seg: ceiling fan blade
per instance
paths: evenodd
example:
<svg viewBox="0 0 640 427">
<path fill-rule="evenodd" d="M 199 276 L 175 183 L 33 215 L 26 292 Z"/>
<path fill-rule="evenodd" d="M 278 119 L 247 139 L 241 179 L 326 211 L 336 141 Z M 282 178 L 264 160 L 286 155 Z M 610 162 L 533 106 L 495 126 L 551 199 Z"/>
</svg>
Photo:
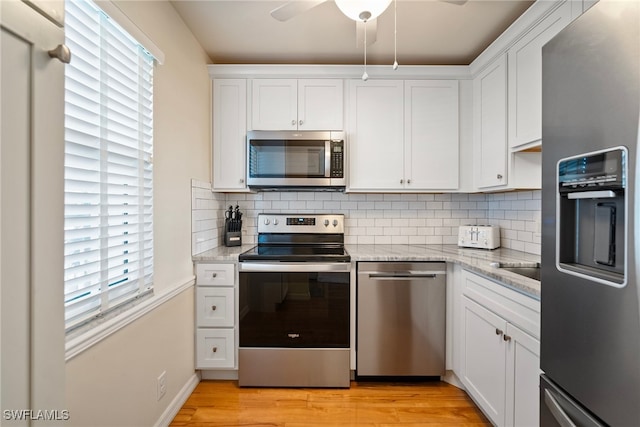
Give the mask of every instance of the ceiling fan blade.
<svg viewBox="0 0 640 427">
<path fill-rule="evenodd" d="M 439 0 L 446 3 L 448 3 L 458 5 L 463 5 L 469 1 L 467 0 Z"/>
<path fill-rule="evenodd" d="M 361 21 L 356 21 L 356 47 L 362 47 L 364 42 L 364 38 L 365 28 L 367 33 L 366 35 L 367 47 L 374 43 L 377 39 L 377 18 L 367 21 L 366 25 Z"/>
<path fill-rule="evenodd" d="M 276 19 L 280 21 L 286 21 L 328 0 L 292 0 L 287 2 L 275 9 L 271 11 L 271 16 Z"/>
</svg>

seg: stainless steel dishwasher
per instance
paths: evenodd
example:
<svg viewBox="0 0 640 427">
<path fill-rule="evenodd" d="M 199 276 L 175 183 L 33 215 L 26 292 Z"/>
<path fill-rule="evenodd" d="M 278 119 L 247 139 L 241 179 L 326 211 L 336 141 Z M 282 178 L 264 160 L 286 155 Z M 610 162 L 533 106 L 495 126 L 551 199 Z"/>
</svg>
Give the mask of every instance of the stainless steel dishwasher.
<svg viewBox="0 0 640 427">
<path fill-rule="evenodd" d="M 445 371 L 445 315 L 446 293 L 446 264 L 442 262 L 359 262 L 357 269 L 357 327 L 356 350 L 357 360 L 356 373 L 358 377 L 371 376 L 443 376 Z"/>
</svg>

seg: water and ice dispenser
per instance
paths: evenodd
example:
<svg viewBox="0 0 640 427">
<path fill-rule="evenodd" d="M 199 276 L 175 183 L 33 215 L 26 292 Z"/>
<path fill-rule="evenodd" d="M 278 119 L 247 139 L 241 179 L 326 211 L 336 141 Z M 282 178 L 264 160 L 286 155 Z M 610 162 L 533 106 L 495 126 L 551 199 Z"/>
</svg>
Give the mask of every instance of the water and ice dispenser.
<svg viewBox="0 0 640 427">
<path fill-rule="evenodd" d="M 627 150 L 623 146 L 612 149 L 582 154 L 559 160 L 557 167 L 558 178 L 557 199 L 557 237 L 556 264 L 558 269 L 566 273 L 582 277 L 603 284 L 619 287 L 626 285 L 627 216 L 626 167 Z"/>
</svg>

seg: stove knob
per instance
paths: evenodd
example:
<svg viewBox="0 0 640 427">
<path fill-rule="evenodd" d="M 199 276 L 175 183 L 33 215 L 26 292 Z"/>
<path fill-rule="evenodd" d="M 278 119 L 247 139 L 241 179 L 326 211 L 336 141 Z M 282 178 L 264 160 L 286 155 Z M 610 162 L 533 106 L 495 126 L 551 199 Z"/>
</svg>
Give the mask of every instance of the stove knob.
<svg viewBox="0 0 640 427">
<path fill-rule="evenodd" d="M 278 223 L 279 223 L 277 219 L 274 219 L 273 222 L 274 225 L 278 225 Z"/>
<path fill-rule="evenodd" d="M 270 223 L 270 221 L 267 217 L 264 221 L 265 226 L 266 225 L 269 225 Z"/>
<path fill-rule="evenodd" d="M 335 228 L 338 224 L 338 220 L 334 219 L 333 221 L 333 225 Z"/>
<path fill-rule="evenodd" d="M 326 228 L 329 224 L 330 223 L 329 220 L 325 219 L 324 221 L 324 225 Z"/>
</svg>

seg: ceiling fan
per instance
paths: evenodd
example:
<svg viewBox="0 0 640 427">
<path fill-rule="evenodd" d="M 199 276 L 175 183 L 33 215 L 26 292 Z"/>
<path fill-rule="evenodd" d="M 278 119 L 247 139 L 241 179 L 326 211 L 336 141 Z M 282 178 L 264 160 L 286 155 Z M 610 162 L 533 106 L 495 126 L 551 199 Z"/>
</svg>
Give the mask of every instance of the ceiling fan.
<svg viewBox="0 0 640 427">
<path fill-rule="evenodd" d="M 387 9 L 393 0 L 333 0 L 342 13 L 356 22 L 356 46 L 364 45 L 364 72 L 362 76 L 362 80 L 368 80 L 367 68 L 367 46 L 376 41 L 377 25 L 377 17 Z M 279 7 L 271 11 L 271 16 L 280 21 L 286 21 L 319 5 L 330 0 L 291 0 Z M 394 56 L 393 69 L 395 70 L 399 67 L 396 56 L 397 52 L 396 38 L 397 18 L 397 14 L 396 10 L 397 0 L 394 0 Z M 460 5 L 464 4 L 469 0 L 438 0 L 445 2 Z"/>
<path fill-rule="evenodd" d="M 363 41 L 366 28 L 366 44 L 370 45 L 376 41 L 377 23 L 377 18 L 390 4 L 392 0 L 334 0 L 339 9 L 348 17 L 356 22 L 356 45 L 361 46 Z M 315 7 L 330 0 L 291 0 L 271 11 L 271 16 L 277 20 L 282 21 L 286 21 Z M 459 5 L 465 4 L 468 0 L 438 0 L 444 2 Z M 369 15 L 365 15 L 368 11 Z"/>
</svg>

